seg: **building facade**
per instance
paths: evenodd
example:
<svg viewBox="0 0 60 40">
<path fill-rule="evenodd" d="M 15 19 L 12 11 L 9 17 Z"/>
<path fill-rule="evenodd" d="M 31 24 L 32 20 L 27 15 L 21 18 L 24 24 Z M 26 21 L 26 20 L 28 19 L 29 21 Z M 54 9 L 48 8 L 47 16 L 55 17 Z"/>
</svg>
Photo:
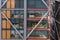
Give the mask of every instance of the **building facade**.
<svg viewBox="0 0 60 40">
<path fill-rule="evenodd" d="M 50 0 L 43 0 L 45 1 L 39 0 L 0 0 L 0 4 L 1 2 L 0 7 L 2 4 L 2 6 L 0 10 L 0 14 L 1 12 L 0 17 L 1 17 L 0 21 L 2 22 L 0 24 L 1 28 L 0 26 L 1 32 L 0 30 L 1 34 L 0 32 L 1 37 L 0 38 L 4 40 L 50 40 L 50 14 L 48 13 L 38 25 L 38 23 L 41 19 L 47 12 L 49 9 L 45 4 L 46 3 L 49 7 Z M 37 24 L 37 28 L 36 26 Z M 5 2 L 7 3 L 4 3 Z M 44 4 L 44 2 L 45 2 L 45 3 Z M 36 28 L 35 29 L 35 27 L 36 27 Z M 31 32 L 31 30 L 32 30 L 32 31 Z M 30 34 L 31 34 L 31 35 L 30 36 Z"/>
</svg>

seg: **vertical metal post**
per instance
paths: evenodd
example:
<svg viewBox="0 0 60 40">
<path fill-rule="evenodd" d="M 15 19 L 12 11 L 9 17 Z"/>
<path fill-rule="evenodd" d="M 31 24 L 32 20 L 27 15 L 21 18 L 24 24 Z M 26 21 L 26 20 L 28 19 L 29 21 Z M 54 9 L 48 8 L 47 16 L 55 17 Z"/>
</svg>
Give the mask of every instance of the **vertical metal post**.
<svg viewBox="0 0 60 40">
<path fill-rule="evenodd" d="M 1 40 L 1 9 L 0 11 L 0 40 Z M 0 10 L 1 8 L 1 0 L 0 1 Z"/>
<path fill-rule="evenodd" d="M 27 19 L 27 0 L 24 0 L 24 39 L 22 40 L 26 40 L 26 32 L 27 22 L 26 17 Z"/>
<path fill-rule="evenodd" d="M 50 30 L 51 30 L 51 0 L 48 0 L 49 5 L 47 6 L 49 6 L 48 9 L 49 13 L 48 14 L 48 22 Z M 48 38 L 51 40 L 50 37 Z M 49 31 L 49 33 L 50 33 L 50 32 Z"/>
</svg>

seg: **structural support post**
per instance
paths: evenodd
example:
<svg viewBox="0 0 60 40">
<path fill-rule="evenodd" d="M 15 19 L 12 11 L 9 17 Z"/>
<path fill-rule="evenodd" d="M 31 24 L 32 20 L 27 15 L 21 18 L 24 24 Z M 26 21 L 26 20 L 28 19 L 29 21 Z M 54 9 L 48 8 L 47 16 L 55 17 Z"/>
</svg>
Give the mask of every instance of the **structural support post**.
<svg viewBox="0 0 60 40">
<path fill-rule="evenodd" d="M 1 9 L 0 11 L 0 40 L 1 40 Z M 1 8 L 1 0 L 0 1 L 0 10 Z"/>
<path fill-rule="evenodd" d="M 26 17 L 27 19 L 27 0 L 24 0 L 24 39 L 22 40 L 26 40 L 26 32 L 27 22 Z"/>
</svg>

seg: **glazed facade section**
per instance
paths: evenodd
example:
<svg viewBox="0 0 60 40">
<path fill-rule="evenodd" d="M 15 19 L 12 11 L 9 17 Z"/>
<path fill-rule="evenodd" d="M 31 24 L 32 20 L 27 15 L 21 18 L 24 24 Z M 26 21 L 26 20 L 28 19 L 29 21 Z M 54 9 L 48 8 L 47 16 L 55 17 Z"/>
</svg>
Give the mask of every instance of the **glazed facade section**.
<svg viewBox="0 0 60 40">
<path fill-rule="evenodd" d="M 2 28 L 1 34 L 2 33 L 2 36 L 1 37 L 2 39 L 23 39 L 19 36 L 19 34 L 16 32 L 16 30 L 13 28 L 13 26 L 9 23 L 9 21 L 5 18 L 5 16 L 10 20 L 11 23 L 14 25 L 15 28 L 19 31 L 19 33 L 21 33 L 22 36 L 23 36 L 24 39 L 24 35 L 26 35 L 27 36 L 31 30 L 35 27 L 36 24 L 39 22 L 39 20 L 43 17 L 43 15 L 45 15 L 45 13 L 48 11 L 48 8 L 45 6 L 45 4 L 42 2 L 42 0 L 27 0 L 27 2 L 26 5 L 28 5 L 26 6 L 26 11 L 27 13 L 26 13 L 26 20 L 24 20 L 24 16 L 25 16 L 24 14 L 25 14 L 25 12 L 24 13 L 25 9 L 24 9 L 25 6 L 24 6 L 24 0 L 8 0 L 5 5 L 2 7 L 2 12 L 4 15 L 2 15 L 2 25 L 1 28 Z M 39 39 L 39 40 L 46 40 L 46 39 L 50 39 L 50 37 L 49 34 L 51 33 L 49 31 L 50 30 L 49 21 L 48 21 L 48 15 L 46 17 L 45 16 L 41 23 L 37 26 L 37 28 L 32 32 L 32 34 L 27 38 L 27 40 L 35 40 L 36 37 L 36 40 Z M 24 26 L 25 26 L 24 24 L 24 21 L 26 21 L 26 24 L 27 26 L 26 26 L 26 30 L 25 31 L 26 31 L 26 34 L 24 34 Z M 45 0 L 46 3 L 47 3 L 48 6 L 49 3 L 48 3 L 48 0 Z M 1 1 L 2 2 L 2 5 L 4 1 L 6 1 L 6 0 L 3 0 Z M 4 15 L 6 15 L 4 16 Z"/>
</svg>

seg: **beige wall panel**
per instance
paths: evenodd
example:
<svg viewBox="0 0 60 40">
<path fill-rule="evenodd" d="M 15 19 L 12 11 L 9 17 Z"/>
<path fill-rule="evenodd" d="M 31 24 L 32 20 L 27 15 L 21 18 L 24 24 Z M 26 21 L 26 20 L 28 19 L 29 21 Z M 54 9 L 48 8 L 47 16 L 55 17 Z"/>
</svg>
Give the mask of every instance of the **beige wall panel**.
<svg viewBox="0 0 60 40">
<path fill-rule="evenodd" d="M 2 38 L 6 38 L 6 30 L 2 30 Z"/>
<path fill-rule="evenodd" d="M 10 10 L 7 10 L 7 17 L 10 18 Z"/>
<path fill-rule="evenodd" d="M 6 15 L 6 10 L 2 10 L 2 14 L 3 13 Z M 5 18 L 3 15 L 2 16 L 2 18 Z"/>
<path fill-rule="evenodd" d="M 10 38 L 10 30 L 7 30 L 7 38 Z"/>
<path fill-rule="evenodd" d="M 6 4 L 7 8 L 10 8 L 10 0 L 8 0 Z"/>
<path fill-rule="evenodd" d="M 15 8 L 15 0 L 11 0 L 11 8 Z"/>
<path fill-rule="evenodd" d="M 9 22 L 7 20 L 7 28 L 10 28 L 11 26 Z"/>
<path fill-rule="evenodd" d="M 7 17 L 10 18 L 10 12 L 11 11 L 7 10 Z M 7 20 L 7 28 L 10 28 L 10 24 Z"/>
<path fill-rule="evenodd" d="M 6 20 L 2 20 L 2 28 L 6 28 Z"/>
</svg>

